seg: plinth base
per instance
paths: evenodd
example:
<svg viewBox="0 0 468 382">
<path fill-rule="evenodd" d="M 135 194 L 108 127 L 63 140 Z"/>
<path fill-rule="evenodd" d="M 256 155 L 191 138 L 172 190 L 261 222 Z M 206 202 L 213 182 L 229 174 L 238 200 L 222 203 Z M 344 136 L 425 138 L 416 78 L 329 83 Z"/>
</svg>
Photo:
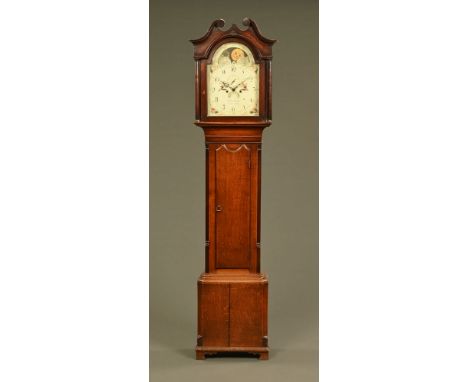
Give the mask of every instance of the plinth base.
<svg viewBox="0 0 468 382">
<path fill-rule="evenodd" d="M 269 350 L 267 328 L 268 280 L 265 274 L 229 270 L 225 272 L 207 273 L 202 274 L 198 281 L 198 331 L 196 353 L 197 359 L 205 359 L 205 355 L 221 355 L 225 353 L 246 353 L 258 355 L 260 360 L 267 360 Z"/>
<path fill-rule="evenodd" d="M 207 355 L 216 355 L 224 353 L 246 353 L 254 355 L 258 355 L 259 360 L 269 360 L 269 347 L 212 347 L 196 346 L 196 360 L 204 360 Z"/>
</svg>

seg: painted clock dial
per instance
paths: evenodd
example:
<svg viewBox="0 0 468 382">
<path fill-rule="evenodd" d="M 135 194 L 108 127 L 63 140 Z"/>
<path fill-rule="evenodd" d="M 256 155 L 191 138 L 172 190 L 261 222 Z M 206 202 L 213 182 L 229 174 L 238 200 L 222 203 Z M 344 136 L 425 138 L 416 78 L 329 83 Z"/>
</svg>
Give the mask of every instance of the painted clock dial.
<svg viewBox="0 0 468 382">
<path fill-rule="evenodd" d="M 221 45 L 215 52 L 212 59 L 212 63 L 207 65 L 207 116 L 259 116 L 259 66 L 255 61 L 253 55 L 248 47 L 243 44 L 235 42 L 231 42 Z"/>
</svg>

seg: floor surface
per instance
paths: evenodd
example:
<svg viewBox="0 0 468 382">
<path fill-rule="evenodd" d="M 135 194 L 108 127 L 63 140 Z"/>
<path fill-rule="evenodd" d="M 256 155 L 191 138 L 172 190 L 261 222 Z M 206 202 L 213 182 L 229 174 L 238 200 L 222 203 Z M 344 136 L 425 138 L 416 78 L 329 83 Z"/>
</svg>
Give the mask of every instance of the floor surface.
<svg viewBox="0 0 468 382">
<path fill-rule="evenodd" d="M 313 382 L 318 381 L 317 374 L 317 366 L 313 361 L 317 358 L 312 350 L 298 349 L 282 350 L 278 349 L 270 351 L 270 361 L 260 361 L 255 358 L 236 358 L 232 357 L 214 358 L 209 358 L 203 361 L 196 361 L 194 349 L 171 349 L 157 348 L 150 352 L 151 382 L 218 381 L 229 382 L 233 381 L 254 382 L 264 381 L 279 382 Z"/>
<path fill-rule="evenodd" d="M 195 356 L 195 349 L 184 345 L 190 342 L 191 329 L 179 327 L 180 330 L 175 331 L 169 330 L 154 336 L 150 348 L 150 382 L 194 382 L 201 381 L 208 382 L 213 381 L 232 382 L 236 381 L 249 382 L 318 382 L 318 351 L 315 345 L 319 342 L 313 339 L 317 333 L 313 330 L 301 329 L 302 336 L 292 336 L 290 342 L 284 334 L 278 331 L 277 346 L 270 346 L 270 359 L 266 361 L 261 361 L 256 358 L 242 357 L 217 357 L 196 361 Z M 178 322 L 174 322 L 172 328 L 177 329 Z M 293 333 L 298 331 L 292 329 Z"/>
</svg>

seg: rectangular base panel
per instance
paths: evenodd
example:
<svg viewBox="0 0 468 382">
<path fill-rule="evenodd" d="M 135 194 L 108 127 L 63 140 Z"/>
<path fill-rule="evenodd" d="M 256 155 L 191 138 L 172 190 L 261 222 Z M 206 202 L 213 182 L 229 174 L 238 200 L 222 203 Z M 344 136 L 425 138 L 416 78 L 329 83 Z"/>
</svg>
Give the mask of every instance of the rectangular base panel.
<svg viewBox="0 0 468 382">
<path fill-rule="evenodd" d="M 268 280 L 266 274 L 245 272 L 234 272 L 230 270 L 226 272 L 206 273 L 202 274 L 198 281 L 198 332 L 196 352 L 197 359 L 205 359 L 206 354 L 214 354 L 228 352 L 249 353 L 259 355 L 262 360 L 268 359 L 268 336 L 267 332 L 268 322 L 267 318 L 268 306 Z"/>
<path fill-rule="evenodd" d="M 269 360 L 269 347 L 214 347 L 196 346 L 196 360 L 204 360 L 207 355 L 216 355 L 220 353 L 247 353 L 259 356 L 259 360 Z"/>
</svg>

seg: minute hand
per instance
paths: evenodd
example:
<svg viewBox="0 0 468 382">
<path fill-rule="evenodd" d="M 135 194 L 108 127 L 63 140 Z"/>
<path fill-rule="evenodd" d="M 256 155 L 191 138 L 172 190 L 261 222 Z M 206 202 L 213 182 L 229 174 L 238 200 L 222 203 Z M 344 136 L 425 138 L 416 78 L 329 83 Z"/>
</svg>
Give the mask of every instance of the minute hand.
<svg viewBox="0 0 468 382">
<path fill-rule="evenodd" d="M 238 88 L 236 87 L 238 87 L 251 78 L 246 78 L 248 79 L 245 79 L 238 84 L 233 88 L 231 88 L 233 92 L 234 91 Z"/>
</svg>

